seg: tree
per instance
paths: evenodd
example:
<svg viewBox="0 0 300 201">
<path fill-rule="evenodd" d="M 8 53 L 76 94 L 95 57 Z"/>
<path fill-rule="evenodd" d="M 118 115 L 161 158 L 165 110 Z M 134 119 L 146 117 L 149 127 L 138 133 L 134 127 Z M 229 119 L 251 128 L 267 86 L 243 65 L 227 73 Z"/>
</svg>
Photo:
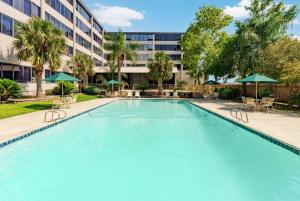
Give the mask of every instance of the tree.
<svg viewBox="0 0 300 201">
<path fill-rule="evenodd" d="M 117 65 L 118 81 L 121 81 L 122 77 L 121 76 L 121 68 L 124 64 L 124 59 L 130 60 L 134 62 L 136 60 L 137 54 L 135 51 L 138 46 L 136 43 L 127 43 L 126 40 L 125 35 L 120 29 L 118 32 L 107 35 L 106 38 L 109 42 L 105 45 L 105 49 L 106 49 L 111 52 L 109 56 L 110 56 L 110 60 L 114 60 L 115 61 Z"/>
<path fill-rule="evenodd" d="M 195 85 L 200 85 L 201 83 L 201 78 L 202 78 L 204 74 L 204 70 L 202 65 L 200 64 L 198 64 L 198 65 L 190 69 L 189 70 L 187 73 L 194 81 L 194 85 L 197 86 Z"/>
<path fill-rule="evenodd" d="M 64 36 L 62 32 L 58 29 L 53 26 L 50 22 L 42 20 L 38 18 L 32 18 L 26 23 L 18 23 L 17 26 L 16 40 L 13 42 L 13 46 L 16 50 L 18 59 L 31 62 L 33 67 L 35 67 L 35 72 L 36 76 L 37 86 L 36 96 L 38 97 L 42 96 L 42 80 L 44 69 L 45 64 L 49 64 L 50 69 L 54 70 L 60 67 L 61 63 L 61 57 L 64 52 L 66 48 L 66 44 Z"/>
<path fill-rule="evenodd" d="M 148 62 L 149 74 L 150 79 L 156 80 L 158 84 L 159 94 L 162 95 L 163 85 L 162 87 L 163 82 L 171 79 L 173 75 L 172 72 L 172 66 L 173 66 L 170 60 L 170 57 L 163 52 L 156 52 L 153 59 Z"/>
<path fill-rule="evenodd" d="M 200 79 L 197 78 L 200 74 L 200 72 L 203 72 L 206 78 L 212 72 L 216 72 L 212 69 L 216 67 L 215 62 L 221 52 L 222 48 L 223 40 L 228 36 L 222 29 L 226 27 L 232 22 L 232 17 L 224 13 L 223 9 L 212 6 L 202 6 L 196 14 L 196 18 L 194 22 L 190 25 L 186 32 L 183 36 L 180 42 L 184 54 L 183 63 L 187 67 L 190 72 L 190 75 L 196 75 L 196 83 L 200 84 Z"/>
<path fill-rule="evenodd" d="M 81 91 L 82 87 L 84 87 L 88 85 L 88 76 L 93 74 L 93 62 L 90 56 L 87 55 L 83 53 L 76 53 L 76 55 L 71 58 L 67 63 L 67 64 L 77 78 L 81 80 L 82 83 L 79 84 L 79 88 Z"/>
<path fill-rule="evenodd" d="M 266 48 L 271 44 L 275 42 L 284 37 L 287 29 L 291 22 L 296 18 L 298 10 L 295 5 L 290 6 L 286 5 L 282 2 L 276 2 L 273 0 L 252 0 L 250 6 L 245 8 L 249 13 L 249 17 L 243 21 L 235 23 L 237 27 L 236 36 L 236 42 L 237 46 L 236 57 L 237 58 L 238 70 L 242 78 L 250 74 L 256 73 L 259 69 L 263 67 L 264 61 L 264 56 Z"/>
<path fill-rule="evenodd" d="M 286 37 L 272 44 L 267 47 L 265 51 L 264 64 L 262 68 L 260 68 L 258 72 L 264 74 L 273 78 L 273 79 L 280 80 L 286 83 L 290 88 L 291 92 L 293 92 L 293 87 L 297 81 L 300 81 L 300 41 L 296 39 Z"/>
</svg>

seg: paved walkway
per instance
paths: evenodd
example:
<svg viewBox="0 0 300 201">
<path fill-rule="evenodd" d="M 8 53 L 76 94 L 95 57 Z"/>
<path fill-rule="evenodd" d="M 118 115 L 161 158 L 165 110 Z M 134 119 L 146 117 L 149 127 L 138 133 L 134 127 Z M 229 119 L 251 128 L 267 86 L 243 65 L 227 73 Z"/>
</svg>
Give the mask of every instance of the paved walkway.
<svg viewBox="0 0 300 201">
<path fill-rule="evenodd" d="M 288 144 L 292 146 L 297 149 L 300 149 L 300 115 L 295 113 L 289 112 L 278 111 L 274 110 L 276 111 L 270 113 L 264 112 L 248 112 L 249 119 L 249 123 L 245 123 L 239 122 L 249 127 L 262 132 L 280 141 Z M 230 102 L 224 101 L 218 101 L 202 100 L 204 99 L 197 100 L 193 99 L 192 102 L 204 108 L 219 114 L 228 118 L 236 121 L 235 117 L 232 117 L 230 113 L 231 109 L 236 108 L 240 108 L 241 104 L 237 103 Z"/>
<path fill-rule="evenodd" d="M 44 116 L 45 112 L 50 110 L 42 110 L 44 111 L 40 111 L 17 116 L 0 120 L 0 143 L 7 141 L 10 139 L 13 139 L 17 137 L 27 133 L 33 130 L 46 126 L 51 123 L 45 123 L 44 120 Z M 67 109 L 63 110 L 67 113 L 67 117 L 69 117 L 83 112 L 97 107 L 115 100 L 117 100 L 113 98 L 111 99 L 105 98 L 101 98 L 103 99 L 96 99 L 82 102 L 71 105 L 71 109 Z"/>
</svg>

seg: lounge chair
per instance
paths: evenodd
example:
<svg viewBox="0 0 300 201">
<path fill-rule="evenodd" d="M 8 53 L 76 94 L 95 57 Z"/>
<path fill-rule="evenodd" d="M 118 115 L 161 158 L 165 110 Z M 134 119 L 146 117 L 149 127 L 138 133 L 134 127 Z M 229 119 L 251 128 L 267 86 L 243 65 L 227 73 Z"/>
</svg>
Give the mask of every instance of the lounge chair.
<svg viewBox="0 0 300 201">
<path fill-rule="evenodd" d="M 247 109 L 246 98 L 245 96 L 241 96 L 242 103 L 241 108 L 242 110 L 246 110 Z"/>
<path fill-rule="evenodd" d="M 60 97 L 54 97 L 52 101 L 52 109 L 59 109 L 64 107 L 64 103 L 61 99 Z"/>
<path fill-rule="evenodd" d="M 140 98 L 140 91 L 136 90 L 135 93 L 134 97 L 136 98 Z"/>
<path fill-rule="evenodd" d="M 169 97 L 168 98 L 170 97 L 170 92 L 169 91 L 165 91 L 165 97 Z"/>
<path fill-rule="evenodd" d="M 173 98 L 178 97 L 178 92 L 177 91 L 173 91 L 173 97 L 172 95 Z"/>
<path fill-rule="evenodd" d="M 127 91 L 127 96 L 128 98 L 132 98 L 133 96 L 133 94 L 131 90 L 129 91 Z"/>
</svg>

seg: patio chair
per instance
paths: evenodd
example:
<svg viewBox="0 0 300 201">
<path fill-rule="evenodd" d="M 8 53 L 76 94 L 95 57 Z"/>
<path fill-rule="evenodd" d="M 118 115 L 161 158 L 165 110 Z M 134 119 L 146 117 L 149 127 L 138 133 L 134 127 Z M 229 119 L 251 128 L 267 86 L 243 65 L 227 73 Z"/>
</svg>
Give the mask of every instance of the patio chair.
<svg viewBox="0 0 300 201">
<path fill-rule="evenodd" d="M 245 96 L 241 96 L 242 103 L 241 108 L 241 109 L 246 110 L 247 109 L 246 98 Z"/>
<path fill-rule="evenodd" d="M 52 101 L 52 109 L 60 109 L 64 107 L 64 103 L 61 99 L 60 97 L 54 97 Z"/>
<path fill-rule="evenodd" d="M 252 108 L 255 109 L 257 108 L 257 105 L 254 98 L 246 98 L 246 107 L 250 109 Z"/>
<path fill-rule="evenodd" d="M 213 95 L 213 99 L 217 100 L 218 98 L 219 100 L 219 93 L 218 92 L 214 92 Z"/>
<path fill-rule="evenodd" d="M 133 97 L 133 93 L 130 89 L 128 92 L 127 90 L 127 96 L 128 98 L 132 98 Z"/>
<path fill-rule="evenodd" d="M 136 98 L 140 98 L 140 91 L 136 90 L 135 93 L 134 97 Z"/>
<path fill-rule="evenodd" d="M 273 106 L 275 99 L 276 98 L 268 98 L 264 97 L 261 102 L 260 105 L 260 106 L 262 109 L 266 109 L 268 113 L 270 110 L 268 109 L 272 109 L 273 112 Z"/>
</svg>

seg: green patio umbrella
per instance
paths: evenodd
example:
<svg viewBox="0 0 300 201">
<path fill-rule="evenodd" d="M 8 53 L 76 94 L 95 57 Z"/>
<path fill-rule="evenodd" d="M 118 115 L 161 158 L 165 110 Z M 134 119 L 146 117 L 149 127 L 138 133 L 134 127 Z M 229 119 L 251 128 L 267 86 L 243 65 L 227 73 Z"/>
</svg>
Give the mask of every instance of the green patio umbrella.
<svg viewBox="0 0 300 201">
<path fill-rule="evenodd" d="M 113 90 L 113 86 L 116 85 L 121 84 L 121 82 L 115 80 L 111 80 L 107 82 L 107 84 L 112 86 L 112 90 Z"/>
<path fill-rule="evenodd" d="M 61 72 L 59 73 L 58 73 L 52 76 L 45 78 L 44 81 L 61 81 L 63 82 L 62 85 L 62 95 L 63 97 L 63 92 L 64 81 L 68 81 L 72 82 L 79 81 L 78 79 L 65 73 Z"/>
<path fill-rule="evenodd" d="M 238 81 L 241 83 L 256 83 L 256 100 L 258 97 L 258 83 L 276 83 L 277 81 L 268 77 L 267 77 L 263 75 L 256 74 L 252 75 L 241 80 Z"/>
</svg>

